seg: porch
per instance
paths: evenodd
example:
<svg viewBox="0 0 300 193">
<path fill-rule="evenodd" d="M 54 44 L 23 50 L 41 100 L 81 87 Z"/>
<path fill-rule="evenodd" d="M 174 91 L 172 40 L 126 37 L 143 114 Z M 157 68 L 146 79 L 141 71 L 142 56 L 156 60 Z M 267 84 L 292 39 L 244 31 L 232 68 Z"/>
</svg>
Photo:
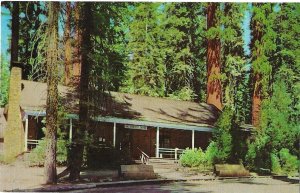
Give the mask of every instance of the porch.
<svg viewBox="0 0 300 193">
<path fill-rule="evenodd" d="M 173 158 L 177 159 L 184 149 L 188 148 L 196 148 L 200 147 L 204 150 L 207 146 L 213 129 L 208 127 L 180 124 L 162 123 L 146 121 L 125 119 L 112 117 L 99 117 L 94 117 L 91 125 L 94 137 L 96 141 L 105 146 L 112 147 L 121 150 L 125 148 L 133 159 L 139 159 L 142 151 L 150 157 L 163 158 Z M 41 119 L 46 115 L 45 112 L 25 111 L 24 121 L 25 135 L 25 145 L 24 150 L 27 151 L 37 145 L 40 138 L 41 140 Z M 76 127 L 78 119 L 78 115 L 72 114 L 68 114 L 68 124 L 64 126 L 68 129 L 69 140 L 72 140 L 72 136 L 73 128 Z M 35 120 L 38 123 L 34 123 Z"/>
</svg>

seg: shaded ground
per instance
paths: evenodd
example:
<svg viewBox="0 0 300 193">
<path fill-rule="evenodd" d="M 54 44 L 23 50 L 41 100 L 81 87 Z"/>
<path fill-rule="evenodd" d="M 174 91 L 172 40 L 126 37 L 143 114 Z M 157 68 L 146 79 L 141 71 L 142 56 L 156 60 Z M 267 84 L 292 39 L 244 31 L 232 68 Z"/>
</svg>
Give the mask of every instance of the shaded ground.
<svg viewBox="0 0 300 193">
<path fill-rule="evenodd" d="M 212 180 L 214 176 L 194 173 L 187 170 L 178 169 L 178 167 L 172 167 L 164 165 L 162 167 L 158 167 L 155 172 L 159 173 L 161 178 L 176 179 L 185 179 L 190 181 L 184 182 L 179 182 L 166 184 L 140 185 L 113 187 L 114 185 L 110 187 L 81 190 L 75 191 L 73 190 L 69 192 L 97 192 L 112 193 L 123 192 L 142 193 L 147 192 L 151 193 L 188 192 L 199 192 L 212 193 L 216 192 L 229 193 L 257 193 L 295 193 L 300 192 L 299 184 L 292 184 L 285 182 L 268 178 L 257 178 L 233 180 Z M 43 168 L 35 167 L 28 167 L 24 161 L 18 159 L 14 164 L 8 165 L 0 165 L 0 192 L 2 191 L 21 190 L 45 187 L 43 184 L 44 172 Z M 96 183 L 116 181 L 119 173 L 115 170 L 102 170 L 100 171 L 88 171 L 82 172 L 83 180 L 78 183 L 92 185 Z M 54 187 L 65 186 L 73 187 L 75 185 L 64 182 Z M 208 181 L 191 181 L 192 179 L 205 179 Z M 59 174 L 64 168 L 61 167 L 57 169 Z"/>
<path fill-rule="evenodd" d="M 40 187 L 42 186 L 44 178 L 44 169 L 41 167 L 31 167 L 27 166 L 24 162 L 18 160 L 14 163 L 9 165 L 6 165 L 0 164 L 0 192 L 5 190 L 7 191 L 15 189 L 28 189 Z M 57 170 L 59 172 L 66 168 L 60 167 L 58 167 Z"/>
<path fill-rule="evenodd" d="M 203 181 L 178 182 L 169 184 L 147 185 L 142 185 L 119 187 L 99 188 L 83 190 L 73 191 L 69 192 L 84 192 L 93 193 L 97 192 L 104 193 L 146 193 L 186 193 L 190 192 L 205 193 L 264 193 L 297 193 L 300 191 L 299 184 L 292 184 L 285 182 L 268 178 L 254 178 L 250 179 L 230 180 Z"/>
<path fill-rule="evenodd" d="M 9 165 L 5 165 L 0 163 L 0 192 L 5 191 L 19 190 L 39 188 L 44 186 L 44 167 L 29 167 L 27 163 L 22 160 L 18 160 L 14 163 Z M 118 175 L 118 170 L 102 170 L 100 171 L 85 171 L 81 173 L 83 180 L 77 183 L 103 182 L 109 182 L 115 180 Z M 66 167 L 57 167 L 57 173 L 62 172 Z M 60 183 L 57 185 L 70 184 L 64 180 L 60 180 Z"/>
</svg>

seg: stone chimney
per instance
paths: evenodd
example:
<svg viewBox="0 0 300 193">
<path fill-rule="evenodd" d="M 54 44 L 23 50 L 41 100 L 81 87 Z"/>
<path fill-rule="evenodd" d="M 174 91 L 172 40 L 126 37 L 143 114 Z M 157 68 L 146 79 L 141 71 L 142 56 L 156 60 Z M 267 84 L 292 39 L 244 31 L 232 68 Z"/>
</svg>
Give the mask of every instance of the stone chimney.
<svg viewBox="0 0 300 193">
<path fill-rule="evenodd" d="M 7 126 L 4 132 L 4 161 L 8 163 L 13 162 L 19 154 L 21 154 L 24 150 L 24 130 L 21 117 L 20 105 L 21 89 L 22 69 L 22 65 L 16 62 L 11 68 L 9 91 L 8 107 L 7 118 Z"/>
</svg>

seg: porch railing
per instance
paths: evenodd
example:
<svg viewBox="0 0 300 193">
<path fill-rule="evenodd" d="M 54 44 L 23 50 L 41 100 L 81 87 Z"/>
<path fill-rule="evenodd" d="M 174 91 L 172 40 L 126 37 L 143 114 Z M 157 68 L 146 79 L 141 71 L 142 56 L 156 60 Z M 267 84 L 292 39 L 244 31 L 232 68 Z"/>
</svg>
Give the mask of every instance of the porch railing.
<svg viewBox="0 0 300 193">
<path fill-rule="evenodd" d="M 163 157 L 174 158 L 176 161 L 182 153 L 183 153 L 184 149 L 174 148 L 159 148 L 159 153 L 160 157 Z"/>
<path fill-rule="evenodd" d="M 28 145 L 38 145 L 38 144 L 40 140 L 36 140 L 28 139 L 27 142 Z"/>
<path fill-rule="evenodd" d="M 144 164 L 148 164 L 149 162 L 149 156 L 139 148 L 137 146 L 137 148 L 140 152 L 141 153 L 140 158 L 141 162 Z"/>
</svg>

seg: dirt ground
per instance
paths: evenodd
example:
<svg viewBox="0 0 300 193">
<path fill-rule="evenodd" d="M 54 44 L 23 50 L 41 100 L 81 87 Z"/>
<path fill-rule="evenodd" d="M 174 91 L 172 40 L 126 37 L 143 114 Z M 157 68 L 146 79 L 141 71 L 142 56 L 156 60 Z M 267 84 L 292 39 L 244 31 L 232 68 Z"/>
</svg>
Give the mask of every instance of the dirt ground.
<svg viewBox="0 0 300 193">
<path fill-rule="evenodd" d="M 0 192 L 5 191 L 19 190 L 39 188 L 44 186 L 44 167 L 30 167 L 24 161 L 18 160 L 14 163 L 9 165 L 5 165 L 0 163 Z M 118 176 L 118 170 L 101 170 L 99 171 L 83 171 L 81 174 L 82 178 L 84 183 L 92 182 L 111 181 Z M 67 167 L 57 167 L 57 173 L 61 172 Z M 61 180 L 60 184 L 68 184 L 68 182 Z"/>
<path fill-rule="evenodd" d="M 42 167 L 31 167 L 27 166 L 22 162 L 18 161 L 14 163 L 9 165 L 0 164 L 0 192 L 3 191 L 8 191 L 16 189 L 29 189 L 34 188 L 41 187 L 43 183 L 43 175 L 44 171 Z M 66 168 L 60 167 L 58 167 L 57 170 L 59 172 L 63 171 Z"/>
</svg>

